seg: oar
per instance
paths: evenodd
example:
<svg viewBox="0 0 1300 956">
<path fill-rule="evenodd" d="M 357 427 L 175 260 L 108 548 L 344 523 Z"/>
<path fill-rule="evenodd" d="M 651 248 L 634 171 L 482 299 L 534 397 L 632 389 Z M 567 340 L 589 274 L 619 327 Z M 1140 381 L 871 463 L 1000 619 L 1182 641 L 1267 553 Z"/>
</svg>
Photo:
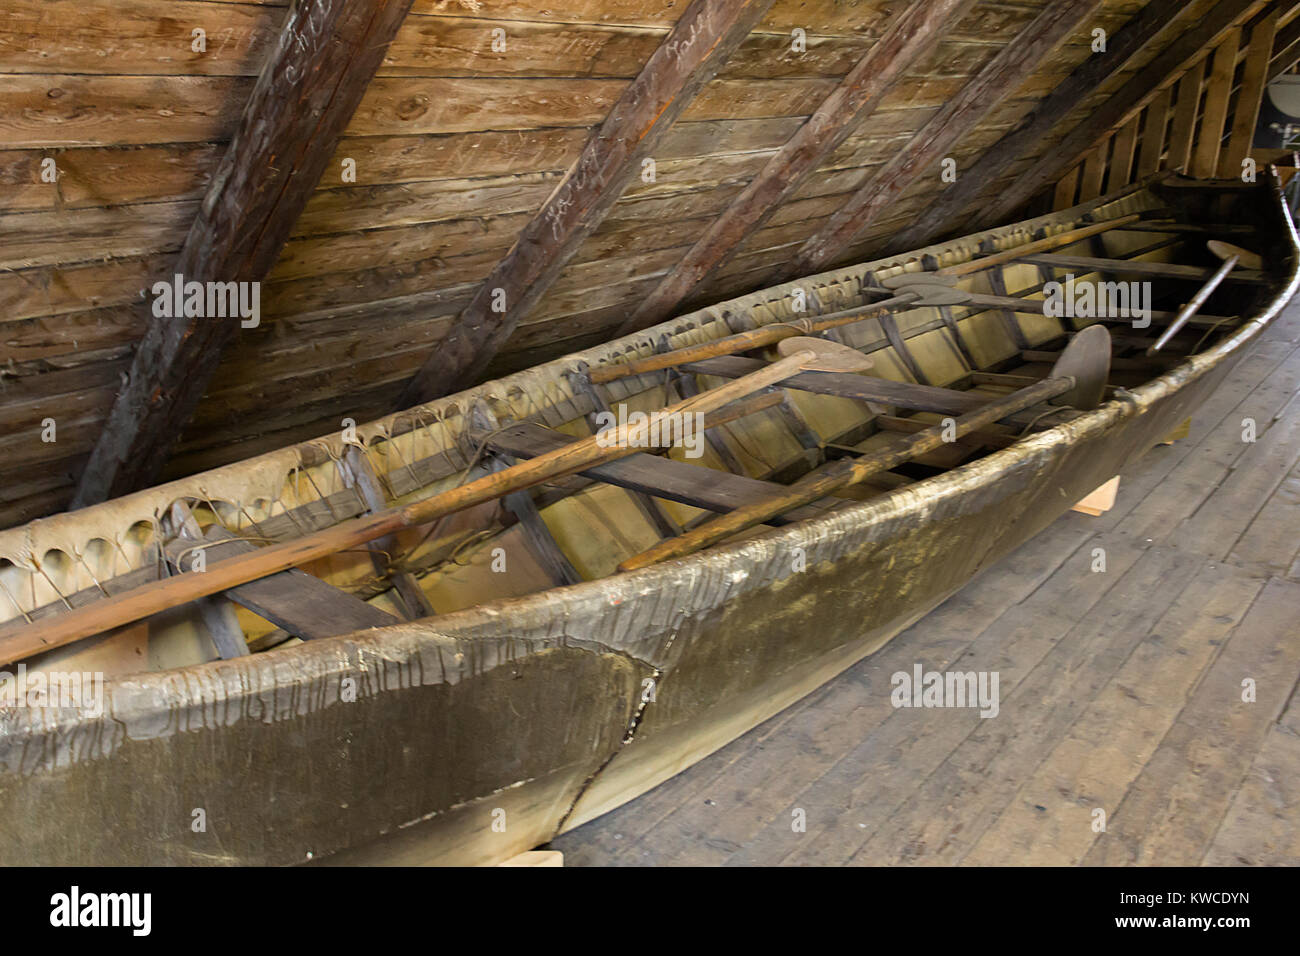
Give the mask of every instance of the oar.
<svg viewBox="0 0 1300 956">
<path fill-rule="evenodd" d="M 818 357 L 812 351 L 801 351 L 755 372 L 662 409 L 643 421 L 590 437 L 408 505 L 345 521 L 320 531 L 212 564 L 203 571 L 192 571 L 141 586 L 44 619 L 0 639 L 0 662 L 9 662 L 115 628 L 159 612 L 351 548 L 359 547 L 373 540 L 518 491 L 642 451 L 655 427 L 685 415 L 706 414 L 794 375 Z"/>
<path fill-rule="evenodd" d="M 788 337 L 811 334 L 858 322 L 879 312 L 912 309 L 929 305 L 959 305 L 970 301 L 971 294 L 945 287 L 952 279 L 1009 262 L 1021 257 L 1057 248 L 1139 220 L 1141 215 L 1133 214 L 1093 224 L 932 272 L 906 273 L 898 278 L 906 280 L 892 297 L 862 306 L 792 323 L 778 323 L 704 343 L 629 361 L 596 366 L 589 370 L 592 383 L 604 383 L 634 375 L 772 345 Z"/>
<path fill-rule="evenodd" d="M 786 493 L 721 515 L 679 536 L 664 540 L 655 546 L 622 562 L 617 569 L 624 572 L 641 569 L 665 560 L 682 557 L 804 505 L 814 502 L 937 448 L 946 443 L 994 423 L 1038 403 L 1064 396 L 1076 400 L 1080 408 L 1092 408 L 1101 395 L 1110 366 L 1109 332 L 1102 326 L 1091 326 L 1073 340 L 1053 367 L 1053 376 L 997 399 L 952 421 L 950 429 L 941 422 L 857 459 L 845 459 L 788 487 Z"/>
<path fill-rule="evenodd" d="M 1219 269 L 1214 272 L 1192 299 L 1182 308 L 1169 326 L 1152 346 L 1148 347 L 1145 354 L 1151 356 L 1159 352 L 1199 311 L 1217 287 L 1227 276 L 1237 264 L 1239 260 L 1238 255 L 1232 255 L 1222 263 Z"/>
</svg>

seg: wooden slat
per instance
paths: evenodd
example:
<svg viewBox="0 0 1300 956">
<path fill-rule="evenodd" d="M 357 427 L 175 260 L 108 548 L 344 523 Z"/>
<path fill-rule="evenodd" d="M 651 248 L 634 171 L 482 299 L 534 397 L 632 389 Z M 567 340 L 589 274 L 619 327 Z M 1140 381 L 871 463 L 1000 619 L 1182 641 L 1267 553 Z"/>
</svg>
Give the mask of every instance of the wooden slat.
<svg viewBox="0 0 1300 956">
<path fill-rule="evenodd" d="M 690 464 L 646 453 L 637 454 L 583 471 L 582 475 L 623 488 L 719 513 L 779 495 L 784 490 L 782 485 Z M 503 453 L 522 458 L 533 457 L 565 447 L 577 439 L 537 425 L 519 422 L 487 438 L 489 446 Z M 815 517 L 823 513 L 822 508 L 807 508 L 782 516 L 771 523 L 778 524 Z"/>
<path fill-rule="evenodd" d="M 1080 165 L 1076 165 L 1058 181 L 1054 191 L 1053 202 L 1053 210 L 1059 210 L 1068 208 L 1074 205 L 1082 170 Z"/>
<path fill-rule="evenodd" d="M 816 393 L 944 414 L 960 414 L 981 407 L 986 401 L 978 396 L 950 389 L 894 381 L 849 373 L 801 372 L 783 381 L 783 387 Z M 737 378 L 759 370 L 764 364 L 759 360 L 733 356 L 726 356 L 690 363 L 682 367 L 698 374 Z"/>
<path fill-rule="evenodd" d="M 1238 29 L 1232 31 L 1214 50 L 1204 107 L 1191 161 L 1191 173 L 1194 177 L 1207 179 L 1216 176 L 1220 151 L 1235 71 L 1236 59 L 1242 32 Z"/>
<path fill-rule="evenodd" d="M 1235 100 L 1230 136 L 1220 160 L 1218 175 L 1222 178 L 1240 178 L 1243 172 L 1242 162 L 1250 153 L 1265 87 L 1268 81 L 1268 66 L 1273 47 L 1278 17 L 1278 9 L 1271 9 L 1253 24 L 1241 81 Z"/>
<path fill-rule="evenodd" d="M 260 282 L 270 270 L 333 154 L 336 146 L 412 0 L 304 0 L 293 6 L 259 77 L 179 255 L 174 272 L 196 281 Z M 216 368 L 222 349 L 239 328 L 239 318 L 192 317 L 161 318 L 151 315 L 126 384 L 119 393 L 79 485 L 73 505 L 78 508 L 139 488 L 156 478 Z"/>
<path fill-rule="evenodd" d="M 644 298 L 615 334 L 623 334 L 664 320 L 706 278 L 772 216 L 852 130 L 859 117 L 870 113 L 900 78 L 909 64 L 921 58 L 942 36 L 945 28 L 957 20 L 974 4 L 969 0 L 914 0 L 860 60 L 816 112 L 750 182 L 649 295 Z"/>
<path fill-rule="evenodd" d="M 1156 39 L 1174 22 L 1185 6 L 1185 0 L 1153 0 L 1109 39 L 1106 54 L 1090 56 L 1037 105 L 1024 122 L 1006 134 L 980 156 L 973 165 L 937 197 L 912 224 L 890 242 L 887 248 L 890 254 L 917 248 L 942 231 L 952 231 L 961 220 L 960 215 L 1002 178 L 1004 171 L 1014 162 L 1038 149 L 1055 126 L 1072 113 L 1104 83 L 1119 72 L 1138 54 Z"/>
<path fill-rule="evenodd" d="M 1168 152 L 1164 168 L 1182 172 L 1189 168 L 1205 73 L 1207 58 L 1202 58 L 1184 73 L 1178 84 L 1178 94 L 1173 120 L 1170 131 Z"/>
<path fill-rule="evenodd" d="M 988 222 L 1004 221 L 1025 203 L 1057 179 L 1060 171 L 1066 169 L 1107 133 L 1123 123 L 1131 113 L 1145 105 L 1168 78 L 1177 75 L 1201 57 L 1204 48 L 1218 43 L 1239 23 L 1264 7 L 1264 0 L 1221 0 L 1159 54 L 1135 73 L 1124 85 L 1054 147 L 1048 150 L 996 197 L 994 202 L 982 211 L 981 219 Z"/>
<path fill-rule="evenodd" d="M 580 156 L 542 208 L 525 227 L 505 257 L 499 261 L 441 343 L 433 350 L 405 389 L 400 405 L 409 406 L 467 387 L 484 371 L 498 350 L 558 276 L 584 239 L 596 229 L 641 167 L 642 158 L 651 157 L 675 121 L 770 7 L 773 0 L 693 0 L 634 81 L 626 87 L 602 124 L 592 132 Z"/>
<path fill-rule="evenodd" d="M 1096 198 L 1101 195 L 1106 169 L 1107 159 L 1111 143 L 1109 138 L 1090 151 L 1083 162 L 1079 193 L 1079 202 L 1086 202 Z"/>
<path fill-rule="evenodd" d="M 295 569 L 280 572 L 227 590 L 223 595 L 304 641 L 399 623 L 398 618 L 307 573 Z M 217 527 L 211 527 L 206 534 L 205 559 L 206 571 L 192 572 L 194 540 L 180 538 L 168 547 L 169 558 L 179 562 L 183 574 L 208 573 L 221 561 L 257 551 L 257 546 Z"/>
<path fill-rule="evenodd" d="M 1151 175 L 1159 170 L 1164 147 L 1168 116 L 1172 98 L 1172 86 L 1167 86 L 1160 91 L 1148 106 L 1142 131 L 1142 140 L 1137 165 L 1137 179 Z"/>
<path fill-rule="evenodd" d="M 931 175 L 939 185 L 937 165 L 959 140 L 976 127 L 996 104 L 1015 91 L 1062 39 L 1099 7 L 1097 0 L 1061 0 L 1048 6 L 951 99 L 910 142 L 860 187 L 815 235 L 809 238 L 780 272 L 785 278 L 819 272 L 840 257 L 856 238 L 904 193 L 921 175 Z"/>
<path fill-rule="evenodd" d="M 1113 192 L 1131 183 L 1139 126 L 1139 116 L 1135 115 L 1115 133 L 1106 187 L 1106 192 Z"/>
</svg>

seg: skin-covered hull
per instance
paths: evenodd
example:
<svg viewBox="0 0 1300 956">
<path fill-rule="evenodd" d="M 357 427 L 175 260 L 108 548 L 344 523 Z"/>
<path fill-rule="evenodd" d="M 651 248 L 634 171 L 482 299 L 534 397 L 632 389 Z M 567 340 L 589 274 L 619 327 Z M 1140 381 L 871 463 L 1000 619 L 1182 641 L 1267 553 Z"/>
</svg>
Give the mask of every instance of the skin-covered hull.
<svg viewBox="0 0 1300 956">
<path fill-rule="evenodd" d="M 30 864 L 492 863 L 507 859 L 642 793 L 787 706 L 888 641 L 1112 476 L 1121 472 L 1189 417 L 1241 357 L 1242 350 L 1296 290 L 1295 268 L 1264 310 L 1231 337 L 1100 408 L 951 471 L 860 504 L 666 564 L 426 619 L 258 654 L 111 682 L 103 715 L 17 707 L 0 716 L 0 862 Z"/>
</svg>

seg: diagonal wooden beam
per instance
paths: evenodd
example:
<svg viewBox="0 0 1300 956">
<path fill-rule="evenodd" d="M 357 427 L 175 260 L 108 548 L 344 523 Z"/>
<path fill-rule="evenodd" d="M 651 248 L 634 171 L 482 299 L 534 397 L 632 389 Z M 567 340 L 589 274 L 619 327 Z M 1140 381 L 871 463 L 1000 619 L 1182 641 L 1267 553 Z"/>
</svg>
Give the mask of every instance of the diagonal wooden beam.
<svg viewBox="0 0 1300 956">
<path fill-rule="evenodd" d="M 1108 80 L 1122 70 L 1144 49 L 1161 35 L 1185 7 L 1185 0 L 1153 0 L 1109 39 L 1106 53 L 1092 55 L 1055 88 L 1029 115 L 1022 124 L 1007 133 L 985 152 L 918 217 L 915 223 L 904 230 L 887 245 L 889 254 L 920 247 L 939 234 L 953 231 L 959 226 L 961 214 L 990 190 L 1010 165 L 1039 147 L 1050 132 Z"/>
<path fill-rule="evenodd" d="M 1041 191 L 1049 187 L 1103 137 L 1145 106 L 1168 81 L 1182 73 L 1201 58 L 1206 48 L 1216 46 L 1238 26 L 1265 6 L 1264 0 L 1222 0 L 1145 66 L 1138 71 L 1083 122 L 1073 129 L 1060 143 L 1046 151 L 1008 187 L 1001 190 L 995 202 L 981 214 L 981 222 L 1002 222 Z"/>
<path fill-rule="evenodd" d="M 413 0 L 300 0 L 290 8 L 274 49 L 270 52 L 172 271 L 186 282 L 260 282 L 270 270 L 299 215 L 331 159 L 339 139 Z M 156 478 L 215 370 L 221 352 L 240 326 L 241 317 L 159 317 L 151 310 L 144 335 L 137 348 L 127 382 L 116 397 L 108 419 L 83 474 L 71 507 L 82 507 L 142 487 Z"/>
<path fill-rule="evenodd" d="M 1278 15 L 1278 9 L 1272 9 L 1254 23 L 1249 40 L 1240 86 L 1235 101 L 1229 139 L 1220 156 L 1218 176 L 1222 178 L 1241 177 L 1242 164 L 1251 150 L 1264 91 L 1268 81 L 1267 72 L 1274 44 Z"/>
<path fill-rule="evenodd" d="M 784 276 L 794 277 L 821 271 L 842 255 L 854 240 L 910 187 L 923 172 L 933 172 L 935 166 L 960 139 L 976 127 L 994 106 L 1016 90 L 1058 44 L 1100 5 L 1099 0 L 1060 0 L 1049 5 L 949 101 L 898 154 L 867 180 L 815 235 L 808 239 L 785 268 Z"/>
<path fill-rule="evenodd" d="M 1297 16 L 1277 31 L 1273 53 L 1270 59 L 1267 78 L 1270 82 L 1290 69 L 1300 58 L 1300 16 Z"/>
<path fill-rule="evenodd" d="M 600 223 L 679 116 L 771 6 L 773 0 L 694 0 L 611 110 L 605 122 L 591 133 L 579 157 L 536 216 L 530 221 L 408 385 L 399 404 L 406 407 L 471 386 L 519 323 L 541 298 L 582 242 Z"/>
<path fill-rule="evenodd" d="M 803 125 L 769 161 L 671 271 L 641 303 L 615 334 L 622 334 L 663 321 L 714 270 L 723 264 L 798 188 L 806 178 L 849 135 L 859 118 L 869 114 L 915 61 L 940 40 L 948 23 L 957 21 L 974 4 L 972 0 L 913 0 Z"/>
</svg>

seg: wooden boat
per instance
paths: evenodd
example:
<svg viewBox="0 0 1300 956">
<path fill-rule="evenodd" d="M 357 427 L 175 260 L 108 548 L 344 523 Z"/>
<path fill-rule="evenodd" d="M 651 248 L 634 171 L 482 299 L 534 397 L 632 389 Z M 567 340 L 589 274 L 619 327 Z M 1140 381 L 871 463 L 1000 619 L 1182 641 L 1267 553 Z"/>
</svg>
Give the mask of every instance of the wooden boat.
<svg viewBox="0 0 1300 956">
<path fill-rule="evenodd" d="M 1297 289 L 1300 247 L 1273 176 L 1258 184 L 1161 177 L 1059 213 L 757 292 L 364 426 L 0 533 L 0 652 L 12 677 L 66 691 L 84 673 L 81 703 L 14 697 L 0 714 L 0 859 L 7 863 L 101 863 L 500 862 L 643 792 L 764 720 L 874 650 L 1179 428 Z M 656 455 L 634 421 L 612 446 L 591 435 L 599 413 L 666 409 L 706 415 L 702 443 Z M 1149 321 L 1112 314 L 1045 315 L 1067 275 L 1079 282 L 1147 282 Z M 1110 370 L 1099 405 L 1078 395 L 1099 354 Z M 847 347 L 825 357 L 779 341 L 821 335 Z M 825 371 L 854 349 L 858 371 Z M 102 707 L 85 691 L 103 673 Z"/>
</svg>

